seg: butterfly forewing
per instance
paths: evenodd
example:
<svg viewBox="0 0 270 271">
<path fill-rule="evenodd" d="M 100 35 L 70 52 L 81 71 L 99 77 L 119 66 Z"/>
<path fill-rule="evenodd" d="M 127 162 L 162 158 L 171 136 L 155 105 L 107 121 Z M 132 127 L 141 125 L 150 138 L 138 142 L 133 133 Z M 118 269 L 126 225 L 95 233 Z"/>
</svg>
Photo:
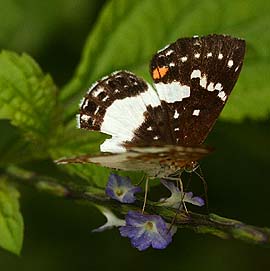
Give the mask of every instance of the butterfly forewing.
<svg viewBox="0 0 270 271">
<path fill-rule="evenodd" d="M 214 124 L 226 102 L 238 78 L 243 62 L 245 50 L 245 43 L 243 40 L 223 35 L 210 35 L 202 38 L 197 37 L 180 39 L 155 55 L 150 64 L 150 72 L 154 81 L 155 86 L 161 100 L 163 111 L 167 111 L 168 118 L 170 123 L 166 125 L 176 144 L 185 145 L 197 145 L 203 142 Z"/>
</svg>

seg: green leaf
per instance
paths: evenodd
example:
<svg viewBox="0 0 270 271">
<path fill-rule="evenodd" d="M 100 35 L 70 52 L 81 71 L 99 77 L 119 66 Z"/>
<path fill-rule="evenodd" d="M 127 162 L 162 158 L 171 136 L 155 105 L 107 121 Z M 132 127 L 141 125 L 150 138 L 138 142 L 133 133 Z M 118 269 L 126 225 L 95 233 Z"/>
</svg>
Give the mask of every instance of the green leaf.
<svg viewBox="0 0 270 271">
<path fill-rule="evenodd" d="M 19 255 L 22 247 L 23 239 L 23 232 L 24 230 L 23 219 L 19 209 L 19 193 L 16 188 L 9 184 L 4 180 L 0 180 L 0 247 L 1 247 L 13 253 Z"/>
<path fill-rule="evenodd" d="M 25 0 L 19 3 L 15 1 L 0 1 L 0 16 L 1 20 L 0 31 L 0 43 L 2 48 L 6 48 L 17 51 L 24 51 L 31 52 L 31 54 L 38 55 L 52 44 L 56 44 L 63 37 L 67 43 L 66 46 L 70 46 L 71 43 L 79 45 L 78 40 L 80 41 L 84 32 L 86 32 L 85 27 L 90 25 L 102 3 L 100 0 L 81 0 L 77 1 L 71 0 L 49 0 L 37 3 L 37 0 Z M 63 29 L 64 27 L 72 32 L 72 39 L 70 39 Z M 59 57 L 54 55 L 53 58 Z"/>
<path fill-rule="evenodd" d="M 195 1 L 189 0 L 147 0 L 143 1 L 131 0 L 113 0 L 107 4 L 98 20 L 95 28 L 90 34 L 85 46 L 80 64 L 72 80 L 64 88 L 61 93 L 61 99 L 64 103 L 69 104 L 69 108 L 66 112 L 66 120 L 70 119 L 78 109 L 78 103 L 92 83 L 101 77 L 115 70 L 127 69 L 149 80 L 148 67 L 152 55 L 159 49 L 180 37 L 213 33 L 223 33 L 241 37 L 247 40 L 247 53 L 243 71 L 231 98 L 223 114 L 224 119 L 239 120 L 248 117 L 256 119 L 266 117 L 270 108 L 270 101 L 267 89 L 268 84 L 270 31 L 269 9 L 270 3 L 262 0 L 255 1 L 249 0 L 242 1 L 210 0 Z M 259 110 L 249 110 L 254 101 L 253 97 L 260 106 Z"/>
<path fill-rule="evenodd" d="M 44 75 L 34 60 L 25 54 L 20 56 L 15 53 L 4 51 L 0 53 L 0 101 L 1 105 L 0 110 L 0 119 L 11 119 L 11 124 L 21 129 L 27 140 L 35 142 L 38 146 L 40 152 L 49 143 L 53 133 L 54 133 L 57 120 L 56 115 L 56 88 L 50 76 Z"/>
</svg>

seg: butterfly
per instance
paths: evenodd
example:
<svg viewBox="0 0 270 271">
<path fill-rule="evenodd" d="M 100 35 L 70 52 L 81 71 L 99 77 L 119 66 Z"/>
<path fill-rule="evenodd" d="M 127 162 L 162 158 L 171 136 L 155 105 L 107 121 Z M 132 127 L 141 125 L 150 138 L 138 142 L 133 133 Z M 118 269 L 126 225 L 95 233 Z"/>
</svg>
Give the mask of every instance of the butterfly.
<svg viewBox="0 0 270 271">
<path fill-rule="evenodd" d="M 193 170 L 197 165 L 197 161 L 210 153 L 212 149 L 202 144 L 215 123 L 227 100 L 238 78 L 242 67 L 245 51 L 245 40 L 225 35 L 213 34 L 201 37 L 181 38 L 158 51 L 152 58 L 150 65 L 150 73 L 153 80 L 153 86 L 143 79 L 128 71 L 117 71 L 103 78 L 92 85 L 82 101 L 78 118 L 78 127 L 92 131 L 99 131 L 111 136 L 100 145 L 101 155 L 85 155 L 77 157 L 60 159 L 56 163 L 92 163 L 113 169 L 143 171 L 149 176 L 162 178 L 184 169 Z"/>
</svg>

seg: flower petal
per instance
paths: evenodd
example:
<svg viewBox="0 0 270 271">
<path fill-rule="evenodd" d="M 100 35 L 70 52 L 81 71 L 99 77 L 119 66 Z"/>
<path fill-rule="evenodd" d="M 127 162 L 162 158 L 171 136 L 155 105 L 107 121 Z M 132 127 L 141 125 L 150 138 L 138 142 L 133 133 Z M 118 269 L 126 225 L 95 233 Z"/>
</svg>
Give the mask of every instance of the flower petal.
<svg viewBox="0 0 270 271">
<path fill-rule="evenodd" d="M 96 229 L 92 230 L 92 232 L 101 232 L 105 230 L 110 229 L 114 227 L 117 227 L 125 225 L 125 220 L 117 218 L 110 210 L 104 207 L 98 206 L 98 208 L 106 218 L 107 220 L 107 222 L 103 225 Z"/>
<path fill-rule="evenodd" d="M 200 207 L 204 205 L 205 204 L 204 200 L 200 197 L 197 196 L 193 197 L 193 193 L 191 192 L 187 192 L 189 193 L 185 193 L 184 201 L 190 203 L 194 205 L 196 205 Z"/>
<path fill-rule="evenodd" d="M 193 197 L 193 193 L 191 192 L 185 192 L 183 198 L 183 193 L 180 191 L 178 187 L 176 187 L 174 183 L 165 180 L 161 180 L 161 182 L 164 186 L 170 190 L 171 194 L 171 195 L 169 198 L 161 199 L 159 205 L 172 207 L 178 209 L 182 201 L 193 204 L 194 205 L 200 206 L 200 207 L 204 205 L 204 201 L 202 198 L 198 197 Z"/>
</svg>

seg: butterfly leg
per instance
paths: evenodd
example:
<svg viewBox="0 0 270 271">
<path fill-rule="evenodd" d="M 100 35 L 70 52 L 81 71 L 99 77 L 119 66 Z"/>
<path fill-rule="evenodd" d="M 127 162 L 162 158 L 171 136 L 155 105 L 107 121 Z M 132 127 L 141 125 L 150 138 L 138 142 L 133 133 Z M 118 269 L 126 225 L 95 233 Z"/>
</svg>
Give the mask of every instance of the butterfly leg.
<svg viewBox="0 0 270 271">
<path fill-rule="evenodd" d="M 200 170 L 199 174 L 196 169 L 194 172 L 200 179 L 203 183 L 204 189 L 204 193 L 205 195 L 206 207 L 209 214 L 208 196 L 208 186 L 203 174 L 201 167 L 199 165 L 198 169 Z"/>
<path fill-rule="evenodd" d="M 142 213 L 144 213 L 145 208 L 147 199 L 148 189 L 148 185 L 149 179 L 147 176 L 145 183 L 145 189 L 144 200 L 142 209 Z"/>
<path fill-rule="evenodd" d="M 185 195 L 183 183 L 180 175 L 179 177 L 178 177 L 165 177 L 164 179 L 170 180 L 172 181 L 176 181 L 177 186 L 180 190 L 181 194 L 181 198 L 179 206 L 177 210 L 177 212 L 178 214 L 179 210 L 180 212 L 182 205 L 188 215 L 188 211 L 185 203 L 184 200 Z"/>
<path fill-rule="evenodd" d="M 177 183 L 177 187 L 180 188 L 181 196 L 181 200 L 179 205 L 172 220 L 170 224 L 170 227 L 168 228 L 168 232 L 170 232 L 175 222 L 177 215 L 183 206 L 184 209 L 187 215 L 189 214 L 186 206 L 184 200 L 185 195 L 183 183 L 180 175 L 177 179 L 177 177 L 166 177 L 166 179 L 176 181 Z"/>
<path fill-rule="evenodd" d="M 182 197 L 181 195 L 181 199 L 179 207 L 177 211 L 180 211 L 181 207 L 182 204 L 184 208 L 184 209 L 188 215 L 188 211 L 186 205 L 184 201 L 185 194 L 184 190 L 183 183 L 180 176 L 179 175 L 179 179 L 177 181 L 178 185 L 179 183 L 180 190 Z"/>
</svg>

